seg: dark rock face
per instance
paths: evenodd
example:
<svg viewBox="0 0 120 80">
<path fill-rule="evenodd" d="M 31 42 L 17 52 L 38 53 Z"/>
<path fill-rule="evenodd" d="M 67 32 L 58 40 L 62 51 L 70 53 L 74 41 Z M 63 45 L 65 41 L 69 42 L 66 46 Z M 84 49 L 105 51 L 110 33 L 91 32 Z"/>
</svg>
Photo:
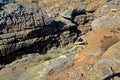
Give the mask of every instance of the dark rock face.
<svg viewBox="0 0 120 80">
<path fill-rule="evenodd" d="M 73 9 L 71 9 L 63 12 L 62 16 L 61 14 L 62 17 L 72 21 L 74 22 L 75 17 L 79 15 L 86 14 L 86 10 L 77 8 Z"/>
<path fill-rule="evenodd" d="M 12 0 L 0 0 L 0 6 L 2 6 L 9 3 L 14 3 L 16 1 Z"/>
<path fill-rule="evenodd" d="M 74 25 L 67 25 L 67 23 L 60 21 L 56 21 L 49 17 L 48 16 L 48 15 L 44 13 L 37 7 L 33 7 L 27 8 L 22 5 L 21 5 L 13 3 L 3 6 L 3 10 L 0 13 L 0 57 L 1 61 L 6 63 L 10 62 L 7 60 L 11 60 L 20 55 L 29 53 L 34 52 L 39 52 L 44 53 L 49 49 L 54 46 L 64 46 L 70 43 L 74 43 L 77 38 L 79 33 L 76 26 Z"/>
<path fill-rule="evenodd" d="M 7 3 L 14 2 L 14 0 L 0 0 L 0 3 Z"/>
</svg>

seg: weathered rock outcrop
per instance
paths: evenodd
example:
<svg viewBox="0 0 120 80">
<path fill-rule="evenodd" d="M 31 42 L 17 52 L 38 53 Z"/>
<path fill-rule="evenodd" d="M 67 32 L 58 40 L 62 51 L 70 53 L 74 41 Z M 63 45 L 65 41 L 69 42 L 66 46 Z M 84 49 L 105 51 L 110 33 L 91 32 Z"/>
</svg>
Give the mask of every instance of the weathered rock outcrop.
<svg viewBox="0 0 120 80">
<path fill-rule="evenodd" d="M 119 80 L 120 72 L 120 62 L 119 58 L 120 48 L 120 25 L 114 26 L 120 22 L 120 0 L 14 0 L 0 0 L 0 68 L 2 68 L 0 71 L 0 79 L 5 80 L 63 80 L 108 80 L 110 79 Z M 74 56 L 74 55 L 79 52 L 81 53 Z M 12 60 L 16 60 L 14 62 L 10 63 Z M 11 63 L 7 65 L 3 64 Z M 75 44 L 68 44 L 73 43 Z"/>
<path fill-rule="evenodd" d="M 3 9 L 0 13 L 0 57 L 1 59 L 6 57 L 12 55 L 12 58 L 10 59 L 14 59 L 13 56 L 13 55 L 15 56 L 19 54 L 14 54 L 20 51 L 20 54 L 25 54 L 28 52 L 41 52 L 45 53 L 45 51 L 53 46 L 57 46 L 56 47 L 60 45 L 63 46 L 67 45 L 67 44 L 75 42 L 75 41 L 77 38 L 79 33 L 78 32 L 76 25 L 71 23 L 70 24 L 65 22 L 65 21 L 54 20 L 46 14 L 38 7 L 25 7 L 24 5 L 20 5 L 15 3 L 10 3 L 12 4 L 8 4 L 4 6 L 3 5 Z M 4 62 L 4 58 L 2 61 Z"/>
<path fill-rule="evenodd" d="M 36 37 L 39 36 L 35 34 L 38 34 L 43 31 L 41 31 L 39 31 L 41 27 L 41 29 L 42 30 L 42 28 L 43 28 L 51 23 L 51 20 L 48 18 L 47 20 L 47 16 L 43 15 L 41 11 L 39 11 L 39 10 L 35 12 L 33 8 L 33 12 L 32 9 L 28 11 L 26 11 L 24 7 L 21 6 L 23 5 L 13 4 L 9 4 L 4 6 L 4 10 L 0 12 L 1 13 L 0 20 L 0 24 L 1 30 L 0 28 L 1 35 L 0 33 L 1 43 L 1 56 L 2 56 L 6 55 L 4 53 L 8 54 L 17 50 L 23 47 L 23 46 L 26 47 L 40 40 L 36 40 L 38 39 L 34 37 Z M 13 10 L 9 11 L 9 9 L 12 9 L 10 8 L 14 8 Z M 15 9 L 14 7 L 15 5 Z M 10 52 L 9 50 L 10 48 Z"/>
</svg>

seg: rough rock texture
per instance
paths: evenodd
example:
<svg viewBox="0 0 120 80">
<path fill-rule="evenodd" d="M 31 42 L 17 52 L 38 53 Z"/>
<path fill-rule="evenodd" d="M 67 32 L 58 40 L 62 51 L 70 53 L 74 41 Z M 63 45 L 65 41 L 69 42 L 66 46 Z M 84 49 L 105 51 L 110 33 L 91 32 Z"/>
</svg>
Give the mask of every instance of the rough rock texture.
<svg viewBox="0 0 120 80">
<path fill-rule="evenodd" d="M 88 35 L 90 36 L 88 45 L 78 54 L 76 56 L 76 62 L 74 66 L 66 70 L 60 74 L 56 75 L 50 76 L 50 79 L 54 80 L 58 79 L 59 80 L 73 80 L 71 79 L 80 80 L 109 80 L 111 79 L 118 80 L 120 79 L 119 75 L 120 71 L 120 63 L 119 56 L 120 51 L 119 47 L 120 39 L 120 25 L 116 26 L 115 26 L 112 28 L 104 27 L 98 28 L 94 31 L 93 31 Z M 102 34 L 99 34 L 100 33 Z"/>
<path fill-rule="evenodd" d="M 119 55 L 120 51 L 119 47 L 120 43 L 120 0 L 18 0 L 5 2 L 8 0 L 1 0 L 0 3 L 0 64 L 1 62 L 0 69 L 1 67 L 0 74 L 0 79 L 5 80 L 120 80 L 120 64 Z M 1 65 L 7 63 L 11 64 L 5 65 Z M 74 47 L 68 46 L 70 45 L 74 46 Z M 80 46 L 86 47 L 84 48 Z M 9 62 L 13 61 L 12 63 Z M 78 46 L 80 47 L 75 47 Z"/>
<path fill-rule="evenodd" d="M 2 70 L 1 72 L 5 72 L 3 71 L 7 72 L 4 70 L 8 70 L 6 71 L 10 74 L 9 77 L 1 76 L 1 78 L 3 80 L 5 79 L 10 80 L 15 80 L 13 79 L 18 80 L 39 80 L 37 79 L 43 80 L 47 79 L 47 76 L 53 74 L 55 74 L 64 70 L 68 68 L 72 65 L 73 61 L 72 58 L 70 58 L 65 55 L 59 57 L 58 58 L 47 61 L 35 66 L 30 66 L 32 67 L 28 66 L 30 67 L 28 68 L 23 65 L 28 65 L 32 63 L 27 64 L 29 63 L 21 63 L 23 67 L 21 68 L 23 69 L 19 69 L 20 65 L 19 64 L 14 67 L 11 66 L 7 69 Z M 4 73 L 3 75 L 8 74 L 6 73 Z M 0 74 L 1 75 L 3 74 L 0 73 Z M 17 75 L 16 76 L 16 77 L 13 76 Z M 12 67 L 11 69 L 9 68 Z M 20 72 L 17 72 L 18 71 Z"/>
<path fill-rule="evenodd" d="M 57 74 L 65 70 L 66 69 L 67 69 L 73 65 L 74 65 L 74 58 L 73 56 L 84 48 L 86 46 L 80 45 L 76 45 L 70 44 L 65 47 L 57 48 L 58 49 L 53 48 L 46 53 L 48 54 L 42 55 L 38 54 L 40 53 L 25 55 L 27 56 L 22 57 L 22 59 L 18 59 L 10 64 L 6 65 L 5 68 L 3 68 L 0 72 L 0 77 L 1 77 L 0 79 L 5 80 L 3 79 L 8 80 L 35 80 L 33 79 L 38 80 L 46 80 L 47 78 L 47 76 L 49 76 L 53 74 Z M 10 74 L 7 76 L 5 75 Z"/>
<path fill-rule="evenodd" d="M 36 12 L 36 8 L 34 8 L 28 11 L 24 9 L 27 9 L 22 6 L 22 5 L 10 3 L 12 4 L 10 4 L 5 5 L 3 9 L 5 9 L 0 12 L 1 17 L 0 15 L 0 29 L 1 27 L 0 31 L 1 35 L 0 33 L 0 40 L 1 38 L 0 43 L 1 41 L 0 46 L 0 55 L 1 55 L 0 57 L 5 56 L 11 53 L 13 53 L 21 49 L 26 47 L 26 48 L 32 45 L 34 45 L 40 41 L 40 38 L 37 38 L 41 36 L 41 35 L 38 36 L 38 34 L 43 34 L 42 33 L 44 29 L 46 25 L 47 26 L 51 24 L 52 20 L 50 19 L 46 16 L 40 11 L 38 9 Z"/>
<path fill-rule="evenodd" d="M 91 27 L 92 25 L 92 29 L 95 29 L 96 27 L 103 26 L 103 25 L 107 27 L 111 27 L 115 26 L 115 25 L 120 23 L 120 17 L 116 16 L 117 17 L 113 16 L 115 17 L 105 16 L 101 16 L 103 17 L 98 18 L 93 21 L 92 22 Z M 106 23 L 107 23 L 107 24 L 106 25 Z"/>
<path fill-rule="evenodd" d="M 19 54 L 25 54 L 28 52 L 40 52 L 45 54 L 47 50 L 48 49 L 49 49 L 53 46 L 64 46 L 70 43 L 74 43 L 78 36 L 79 32 L 75 24 L 70 22 L 68 23 L 64 21 L 56 20 L 52 20 L 54 19 L 48 16 L 50 15 L 48 15 L 42 11 L 39 7 L 35 6 L 35 7 L 21 5 L 16 3 L 12 3 L 8 4 L 7 3 L 4 7 L 3 5 L 3 9 L 0 13 L 1 17 L 0 15 L 0 57 L 2 61 L 9 62 L 5 60 L 7 59 L 5 58 L 9 58 L 8 61 L 10 58 L 10 54 L 12 59 Z M 20 51 L 20 53 L 16 53 Z"/>
</svg>

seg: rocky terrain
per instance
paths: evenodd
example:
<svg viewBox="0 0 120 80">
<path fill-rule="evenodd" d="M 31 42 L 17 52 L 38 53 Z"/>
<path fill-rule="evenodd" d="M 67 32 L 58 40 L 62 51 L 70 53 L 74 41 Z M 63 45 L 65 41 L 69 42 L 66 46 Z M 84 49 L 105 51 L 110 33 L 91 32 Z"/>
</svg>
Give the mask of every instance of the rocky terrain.
<svg viewBox="0 0 120 80">
<path fill-rule="evenodd" d="M 120 80 L 120 0 L 0 0 L 0 80 Z"/>
</svg>

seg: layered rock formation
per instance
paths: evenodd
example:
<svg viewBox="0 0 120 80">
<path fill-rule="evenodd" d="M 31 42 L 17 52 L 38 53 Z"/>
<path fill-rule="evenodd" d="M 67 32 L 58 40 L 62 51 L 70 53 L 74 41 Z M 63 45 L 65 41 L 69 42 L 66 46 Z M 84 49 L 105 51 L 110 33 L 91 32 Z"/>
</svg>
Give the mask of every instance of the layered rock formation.
<svg viewBox="0 0 120 80">
<path fill-rule="evenodd" d="M 5 60 L 7 59 L 5 58 L 9 59 L 7 60 L 14 59 L 15 56 L 29 53 L 34 52 L 40 52 L 43 54 L 45 54 L 47 50 L 54 46 L 54 47 L 63 46 L 64 46 L 70 43 L 74 43 L 77 39 L 79 33 L 80 35 L 80 31 L 77 28 L 75 23 L 69 22 L 71 21 L 65 20 L 61 21 L 58 17 L 58 19 L 54 19 L 42 11 L 39 7 L 35 6 L 34 7 L 30 6 L 26 6 L 15 3 L 9 3 L 11 4 L 7 4 L 2 7 L 3 10 L 0 13 L 0 40 L 0 57 L 2 62 L 9 62 Z"/>
</svg>

